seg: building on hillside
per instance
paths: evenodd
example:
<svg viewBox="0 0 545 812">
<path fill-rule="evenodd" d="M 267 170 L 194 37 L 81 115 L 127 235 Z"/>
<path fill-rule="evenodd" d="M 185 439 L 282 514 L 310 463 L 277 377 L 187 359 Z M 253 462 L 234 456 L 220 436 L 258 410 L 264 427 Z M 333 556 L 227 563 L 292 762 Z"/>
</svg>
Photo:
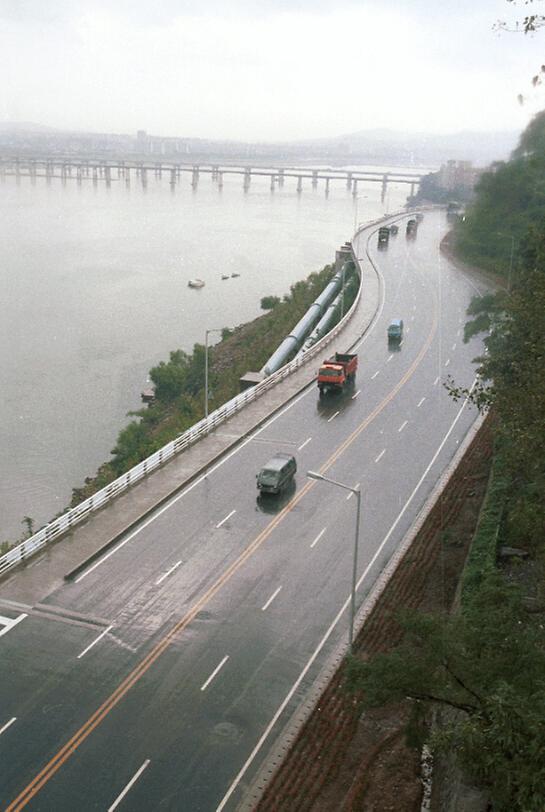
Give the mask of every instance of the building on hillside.
<svg viewBox="0 0 545 812">
<path fill-rule="evenodd" d="M 447 163 L 442 165 L 438 174 L 438 184 L 440 188 L 451 191 L 458 190 L 472 191 L 483 170 L 472 166 L 472 161 L 466 161 L 448 160 Z"/>
</svg>

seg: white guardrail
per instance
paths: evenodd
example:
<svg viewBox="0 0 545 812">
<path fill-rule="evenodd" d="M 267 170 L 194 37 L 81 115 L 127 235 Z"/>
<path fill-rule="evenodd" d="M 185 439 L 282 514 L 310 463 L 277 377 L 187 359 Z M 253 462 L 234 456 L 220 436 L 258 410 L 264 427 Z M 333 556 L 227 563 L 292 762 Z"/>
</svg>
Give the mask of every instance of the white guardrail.
<svg viewBox="0 0 545 812">
<path fill-rule="evenodd" d="M 211 413 L 207 419 L 203 419 L 95 494 L 46 525 L 30 537 L 0 556 L 0 575 L 17 565 L 88 517 L 91 513 L 99 509 L 170 459 L 212 431 L 221 423 L 242 408 L 248 403 L 254 401 L 280 381 L 305 364 L 318 353 L 341 331 L 352 316 L 359 302 L 363 285 L 361 283 L 355 300 L 350 309 L 332 331 L 325 336 L 304 354 L 287 364 L 262 382 L 238 395 Z M 357 233 L 381 222 L 385 218 L 380 218 L 363 225 Z M 354 259 L 359 268 L 358 259 L 354 255 Z M 360 281 L 362 275 L 360 266 Z"/>
</svg>

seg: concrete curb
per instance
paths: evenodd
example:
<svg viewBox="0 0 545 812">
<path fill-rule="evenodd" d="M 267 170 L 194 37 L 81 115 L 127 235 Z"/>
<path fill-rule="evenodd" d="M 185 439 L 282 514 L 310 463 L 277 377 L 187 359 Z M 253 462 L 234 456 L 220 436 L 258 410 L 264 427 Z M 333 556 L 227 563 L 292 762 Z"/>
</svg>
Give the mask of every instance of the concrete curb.
<svg viewBox="0 0 545 812">
<path fill-rule="evenodd" d="M 253 812 L 270 782 L 276 774 L 288 752 L 305 724 L 316 709 L 323 693 L 339 669 L 348 652 L 348 644 L 346 640 L 338 643 L 316 677 L 304 700 L 292 714 L 284 726 L 264 763 L 236 808 L 237 812 Z M 375 582 L 371 590 L 358 609 L 355 618 L 355 640 L 378 602 L 404 556 L 410 548 L 435 505 L 482 426 L 486 418 L 480 414 L 468 431 L 457 451 L 419 512 L 413 524 Z"/>
<path fill-rule="evenodd" d="M 131 531 L 190 484 L 201 476 L 209 467 L 217 462 L 241 442 L 265 423 L 304 391 L 314 385 L 314 376 L 311 381 L 307 382 L 295 391 L 284 401 L 240 435 L 220 452 L 212 457 L 203 465 L 166 494 L 161 497 L 132 521 L 79 563 L 63 576 L 65 581 L 71 581 L 113 547 L 127 533 Z M 377 277 L 379 288 L 379 293 L 376 305 L 370 319 L 362 331 L 347 349 L 349 350 L 362 339 L 374 324 L 380 305 L 382 289 L 380 277 L 366 247 L 367 257 L 373 270 Z M 369 236 L 369 241 L 375 232 L 373 230 Z M 360 231 L 371 226 L 366 225 Z"/>
</svg>

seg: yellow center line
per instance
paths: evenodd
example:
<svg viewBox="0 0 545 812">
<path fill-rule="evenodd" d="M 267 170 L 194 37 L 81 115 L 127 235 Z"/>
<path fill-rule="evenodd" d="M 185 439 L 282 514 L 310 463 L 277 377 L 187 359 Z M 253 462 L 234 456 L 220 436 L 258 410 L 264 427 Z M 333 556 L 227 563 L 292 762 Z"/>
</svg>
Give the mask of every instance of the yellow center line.
<svg viewBox="0 0 545 812">
<path fill-rule="evenodd" d="M 151 650 L 137 666 L 129 673 L 112 693 L 9 805 L 4 812 L 17 812 L 25 807 L 32 798 L 52 777 L 125 695 L 142 677 L 167 648 L 175 636 L 184 630 L 201 610 L 219 591 L 264 542 L 285 517 L 303 498 L 316 483 L 308 481 L 291 501 L 285 506 L 269 524 L 201 597 L 195 604 Z M 393 399 L 412 376 L 424 358 L 433 340 L 438 324 L 437 312 L 435 308 L 432 326 L 425 342 L 418 355 L 407 371 L 387 396 L 341 444 L 321 467 L 320 473 L 325 473 Z"/>
</svg>

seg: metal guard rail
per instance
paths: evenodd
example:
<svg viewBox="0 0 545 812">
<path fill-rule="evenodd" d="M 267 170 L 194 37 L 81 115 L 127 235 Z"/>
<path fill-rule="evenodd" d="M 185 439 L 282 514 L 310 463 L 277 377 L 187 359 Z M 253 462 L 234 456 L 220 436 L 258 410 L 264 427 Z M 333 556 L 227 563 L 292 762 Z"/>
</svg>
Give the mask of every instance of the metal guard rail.
<svg viewBox="0 0 545 812">
<path fill-rule="evenodd" d="M 359 302 L 362 288 L 360 267 L 360 284 L 357 296 L 350 309 L 332 331 L 321 339 L 303 355 L 295 359 L 254 387 L 236 396 L 170 442 L 93 495 L 55 519 L 27 539 L 0 556 L 0 575 L 20 563 L 46 545 L 68 531 L 95 511 L 99 509 L 170 459 L 212 431 L 221 423 L 248 403 L 255 400 L 300 367 L 317 354 L 341 331 L 352 316 Z M 381 217 L 364 225 L 359 231 L 371 227 L 385 219 Z M 359 261 L 354 257 L 355 262 L 359 268 Z"/>
</svg>

